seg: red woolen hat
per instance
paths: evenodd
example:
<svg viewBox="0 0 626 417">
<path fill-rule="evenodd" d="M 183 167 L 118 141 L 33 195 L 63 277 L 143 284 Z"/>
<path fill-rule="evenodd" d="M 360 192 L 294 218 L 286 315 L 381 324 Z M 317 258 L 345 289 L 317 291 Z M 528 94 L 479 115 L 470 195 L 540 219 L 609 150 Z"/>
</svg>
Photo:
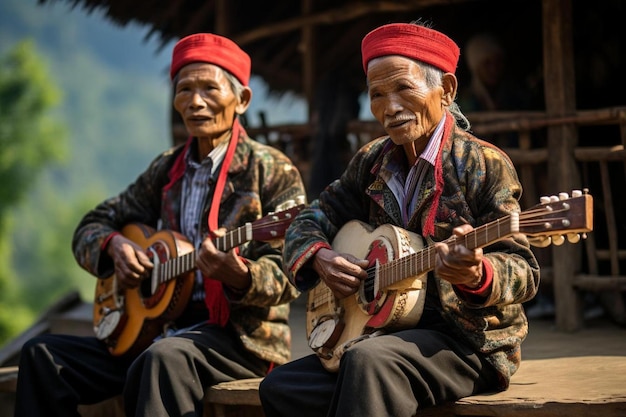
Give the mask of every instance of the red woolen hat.
<svg viewBox="0 0 626 417">
<path fill-rule="evenodd" d="M 454 41 L 442 33 L 426 27 L 414 24 L 397 23 L 384 25 L 371 31 L 363 38 L 361 47 L 363 68 L 367 76 L 367 66 L 370 60 L 378 57 L 392 55 L 399 55 L 427 63 L 446 72 L 454 73 L 459 59 L 460 49 Z"/>
<path fill-rule="evenodd" d="M 180 69 L 185 65 L 196 62 L 203 62 L 213 64 L 219 66 L 234 75 L 244 86 L 248 86 L 251 70 L 251 60 L 248 54 L 241 49 L 236 43 L 229 39 L 218 35 L 207 33 L 200 33 L 187 36 L 178 41 L 174 47 L 170 71 L 170 76 L 172 80 Z"/>
</svg>

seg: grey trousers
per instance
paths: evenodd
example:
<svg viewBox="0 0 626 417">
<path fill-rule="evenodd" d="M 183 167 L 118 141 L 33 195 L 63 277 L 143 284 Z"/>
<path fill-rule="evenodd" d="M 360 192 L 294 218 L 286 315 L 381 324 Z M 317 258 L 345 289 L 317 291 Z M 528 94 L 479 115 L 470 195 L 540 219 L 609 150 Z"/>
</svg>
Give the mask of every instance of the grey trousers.
<svg viewBox="0 0 626 417">
<path fill-rule="evenodd" d="M 489 390 L 495 390 L 497 379 L 495 370 L 467 346 L 437 329 L 412 329 L 368 339 L 357 343 L 343 355 L 338 373 L 331 373 L 325 370 L 317 356 L 311 355 L 278 367 L 268 374 L 260 385 L 260 396 L 266 417 L 369 417 L 413 417 L 419 408 L 427 407 Z"/>
<path fill-rule="evenodd" d="M 203 416 L 203 397 L 207 387 L 225 381 L 262 376 L 267 372 L 269 364 L 244 349 L 238 337 L 231 331 L 209 325 L 205 325 L 192 331 L 159 340 L 134 359 L 111 356 L 103 343 L 96 338 L 49 334 L 38 336 L 25 343 L 21 351 L 15 409 L 15 417 L 60 416 L 79 416 L 77 409 L 79 404 L 93 404 L 123 393 L 126 417 L 137 416 L 163 417 L 170 416 Z"/>
</svg>

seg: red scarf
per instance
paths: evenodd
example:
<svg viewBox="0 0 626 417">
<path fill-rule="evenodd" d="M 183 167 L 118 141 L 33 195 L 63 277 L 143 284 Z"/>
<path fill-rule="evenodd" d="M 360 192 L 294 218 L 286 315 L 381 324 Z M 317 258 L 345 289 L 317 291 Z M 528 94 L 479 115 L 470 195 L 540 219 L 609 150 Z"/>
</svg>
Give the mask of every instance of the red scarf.
<svg viewBox="0 0 626 417">
<path fill-rule="evenodd" d="M 232 130 L 231 138 L 223 161 L 215 188 L 211 208 L 209 212 L 208 223 L 209 232 L 212 238 L 215 238 L 214 231 L 218 229 L 218 221 L 219 207 L 228 172 L 238 141 L 240 134 L 243 130 L 239 123 L 239 119 L 235 119 Z M 203 277 L 204 288 L 205 292 L 205 301 L 209 314 L 208 323 L 215 324 L 224 327 L 228 321 L 230 313 L 230 307 L 224 293 L 221 281 L 213 279 L 209 277 Z M 184 157 L 194 138 L 190 137 L 186 144 L 184 149 L 175 162 L 169 172 L 170 182 L 164 187 L 164 191 L 168 189 L 184 175 L 185 165 Z"/>
<path fill-rule="evenodd" d="M 226 182 L 227 175 L 237 144 L 241 128 L 238 119 L 235 119 L 232 130 L 232 134 L 220 171 L 216 184 L 210 211 L 209 210 L 208 222 L 209 232 L 213 238 L 215 238 L 214 231 L 218 229 L 218 216 L 222 193 Z M 209 311 L 209 323 L 216 324 L 223 327 L 227 324 L 230 313 L 230 306 L 225 296 L 222 284 L 223 282 L 204 276 L 205 303 Z"/>
<path fill-rule="evenodd" d="M 424 237 L 433 236 L 435 231 L 434 226 L 439 205 L 440 198 L 442 194 L 444 186 L 444 182 L 442 168 L 442 151 L 451 133 L 452 128 L 454 124 L 454 117 L 447 110 L 445 114 L 446 119 L 444 123 L 444 127 L 441 141 L 435 163 L 434 171 L 435 181 L 435 187 L 433 201 L 425 223 L 423 227 L 422 234 Z"/>
</svg>

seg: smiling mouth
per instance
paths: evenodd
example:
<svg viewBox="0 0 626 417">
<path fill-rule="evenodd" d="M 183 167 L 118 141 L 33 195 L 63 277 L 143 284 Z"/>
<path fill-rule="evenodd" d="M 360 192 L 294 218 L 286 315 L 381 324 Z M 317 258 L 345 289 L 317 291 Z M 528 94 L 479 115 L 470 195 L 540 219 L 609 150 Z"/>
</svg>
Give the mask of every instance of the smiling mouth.
<svg viewBox="0 0 626 417">
<path fill-rule="evenodd" d="M 400 120 L 393 120 L 386 123 L 385 124 L 385 128 L 388 129 L 393 129 L 404 126 L 406 124 L 412 120 L 410 119 L 402 119 Z"/>
</svg>

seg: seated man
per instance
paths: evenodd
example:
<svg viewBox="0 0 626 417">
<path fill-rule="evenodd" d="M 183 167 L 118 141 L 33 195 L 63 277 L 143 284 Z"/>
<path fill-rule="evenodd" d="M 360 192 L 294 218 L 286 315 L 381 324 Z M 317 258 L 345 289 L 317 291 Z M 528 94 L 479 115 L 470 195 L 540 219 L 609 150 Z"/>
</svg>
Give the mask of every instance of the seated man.
<svg viewBox="0 0 626 417">
<path fill-rule="evenodd" d="M 305 191 L 299 172 L 284 154 L 249 138 L 237 118 L 247 110 L 252 96 L 248 83 L 251 69 L 250 57 L 231 40 L 212 34 L 195 34 L 182 39 L 174 47 L 170 73 L 174 86 L 173 105 L 182 117 L 189 134 L 187 143 L 164 152 L 122 193 L 103 202 L 85 215 L 74 233 L 73 250 L 79 264 L 99 279 L 114 275 L 121 290 L 132 291 L 151 273 L 155 264 L 142 247 L 121 233 L 124 226 L 138 222 L 155 229 L 179 232 L 196 248 L 193 287 L 179 317 L 163 326 L 164 336 L 136 355 L 113 355 L 104 341 L 97 338 L 50 334 L 35 337 L 23 345 L 19 366 L 15 416 L 78 416 L 77 405 L 95 403 L 123 393 L 126 416 L 202 416 L 203 398 L 207 387 L 224 381 L 263 376 L 274 366 L 290 360 L 289 302 L 298 297 L 298 292 L 288 281 L 282 269 L 282 245 L 251 241 L 226 251 L 219 250 L 213 240 L 225 230 L 233 230 L 305 197 Z"/>
<path fill-rule="evenodd" d="M 354 243 L 343 237 L 343 252 L 363 245 L 368 230 L 384 225 L 405 229 L 432 242 L 432 257 L 422 258 L 422 262 L 431 261 L 432 272 L 420 277 L 425 288 L 419 290 L 423 307 L 420 318 L 408 320 L 403 328 L 359 341 L 344 350 L 336 367 L 330 366 L 326 355 L 309 355 L 276 368 L 260 384 L 260 398 L 267 417 L 415 416 L 419 409 L 487 391 L 506 389 L 521 360 L 520 345 L 529 330 L 521 303 L 534 297 L 539 279 L 539 267 L 524 235 L 516 235 L 482 248 L 469 249 L 458 240 L 450 247 L 444 240 L 469 234 L 474 228 L 517 211 L 522 188 L 510 159 L 500 149 L 469 134 L 467 120 L 456 107 L 458 46 L 444 34 L 422 25 L 397 23 L 382 26 L 367 34 L 362 42 L 362 57 L 372 112 L 388 134 L 360 148 L 341 177 L 329 185 L 290 225 L 285 238 L 284 260 L 291 281 L 303 291 L 324 285 L 337 301 L 344 300 L 344 314 L 359 310 L 347 302 L 373 272 L 368 259 L 334 250 L 334 239 L 348 222 L 356 219 L 364 227 L 353 236 Z M 371 248 L 371 252 L 385 252 L 383 245 Z M 380 265 L 387 278 L 395 272 Z M 416 265 L 403 263 L 406 274 Z"/>
</svg>

